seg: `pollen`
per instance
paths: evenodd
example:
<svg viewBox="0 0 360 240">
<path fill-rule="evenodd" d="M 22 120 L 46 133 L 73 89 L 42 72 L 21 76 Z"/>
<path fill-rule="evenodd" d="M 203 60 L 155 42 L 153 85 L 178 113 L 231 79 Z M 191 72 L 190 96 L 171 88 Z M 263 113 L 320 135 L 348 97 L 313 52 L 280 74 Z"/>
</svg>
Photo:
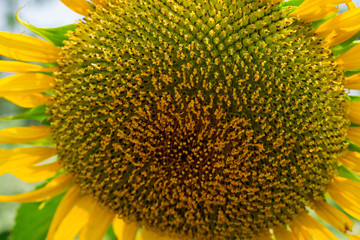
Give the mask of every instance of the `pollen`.
<svg viewBox="0 0 360 240">
<path fill-rule="evenodd" d="M 306 206 L 322 198 L 336 171 L 336 163 L 347 147 L 345 140 L 349 123 L 345 116 L 348 103 L 344 88 L 343 70 L 338 67 L 330 50 L 321 38 L 316 37 L 312 25 L 288 15 L 291 10 L 265 0 L 195 0 L 104 0 L 85 18 L 79 22 L 62 49 L 53 100 L 49 110 L 52 117 L 51 123 L 60 160 L 65 168 L 74 175 L 83 192 L 94 196 L 97 200 L 127 221 L 134 221 L 151 229 L 184 239 L 205 240 L 219 240 L 254 239 L 272 229 L 290 222 L 293 217 L 306 211 Z"/>
</svg>

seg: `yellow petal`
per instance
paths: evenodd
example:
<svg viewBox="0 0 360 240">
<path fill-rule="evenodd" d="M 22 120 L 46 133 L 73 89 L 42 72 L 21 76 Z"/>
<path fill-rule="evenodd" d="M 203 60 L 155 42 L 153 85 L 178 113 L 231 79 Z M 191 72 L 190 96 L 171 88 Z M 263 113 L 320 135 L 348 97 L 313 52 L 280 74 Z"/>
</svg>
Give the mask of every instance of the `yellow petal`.
<svg viewBox="0 0 360 240">
<path fill-rule="evenodd" d="M 357 219 L 360 219 L 360 183 L 344 178 L 339 177 L 335 177 L 334 181 L 331 185 L 330 184 L 328 189 L 330 195 L 335 202 L 346 212 L 350 215 Z"/>
<path fill-rule="evenodd" d="M 20 73 L 31 72 L 53 72 L 57 69 L 55 68 L 44 67 L 36 64 L 27 63 L 16 61 L 12 61 L 0 60 L 0 72 L 16 72 Z"/>
<path fill-rule="evenodd" d="M 46 240 L 54 239 L 54 235 L 59 226 L 63 220 L 70 211 L 77 200 L 81 198 L 81 192 L 80 188 L 76 185 L 73 185 L 67 192 L 61 201 L 58 207 L 57 208 L 54 216 L 49 229 Z"/>
<path fill-rule="evenodd" d="M 349 111 L 348 116 L 350 121 L 357 124 L 360 124 L 360 102 L 354 102 L 352 103 L 351 103 L 349 107 Z"/>
<path fill-rule="evenodd" d="M 349 10 L 357 8 L 356 7 L 356 6 L 352 1 L 348 3 L 346 3 L 346 4 Z"/>
<path fill-rule="evenodd" d="M 113 221 L 113 229 L 116 236 L 118 240 L 134 240 L 136 236 L 139 229 L 139 225 L 136 223 L 125 223 L 123 220 L 116 217 L 115 217 Z"/>
<path fill-rule="evenodd" d="M 111 224 L 114 218 L 114 214 L 110 212 L 102 206 L 96 206 L 94 211 L 93 212 L 90 217 L 90 221 L 89 222 L 81 232 L 79 236 L 78 240 L 102 240 L 107 231 Z"/>
<path fill-rule="evenodd" d="M 61 193 L 73 183 L 73 178 L 68 175 L 62 174 L 50 181 L 47 185 L 40 189 L 34 190 L 34 191 L 22 194 L 6 196 L 0 196 L 0 202 L 38 202 L 42 201 L 47 200 Z"/>
<path fill-rule="evenodd" d="M 19 34 L 4 32 L 0 32 L 0 55 L 10 58 L 23 61 L 32 62 L 38 62 L 45 63 L 56 62 L 59 57 L 60 49 L 56 47 L 52 44 L 48 42 L 35 37 L 27 36 Z"/>
<path fill-rule="evenodd" d="M 43 181 L 52 177 L 60 171 L 62 167 L 58 162 L 52 162 L 52 163 L 36 166 L 23 167 L 18 169 L 13 170 L 11 173 L 18 178 L 26 182 L 34 183 L 37 182 Z"/>
<path fill-rule="evenodd" d="M 278 240 L 297 240 L 292 232 L 288 231 L 285 226 L 281 226 L 283 227 L 276 227 L 274 230 L 275 239 Z"/>
<path fill-rule="evenodd" d="M 290 223 L 290 227 L 292 231 L 296 237 L 297 240 L 313 240 L 313 239 L 304 226 L 297 223 L 297 221 L 294 221 Z"/>
<path fill-rule="evenodd" d="M 327 39 L 329 40 L 328 46 L 334 46 L 349 39 L 350 38 L 360 31 L 360 8 L 355 8 L 338 15 L 331 19 L 327 21 L 316 29 L 317 35 L 321 37 L 327 37 L 331 35 L 331 39 Z"/>
<path fill-rule="evenodd" d="M 48 106 L 51 102 L 50 103 L 51 96 L 39 93 L 35 93 L 27 95 L 7 96 L 3 96 L 3 98 L 19 106 L 26 108 L 33 108 L 38 106 L 45 105 L 46 103 Z"/>
<path fill-rule="evenodd" d="M 345 87 L 346 89 L 355 90 L 360 90 L 360 72 L 359 74 L 355 74 L 347 78 L 345 82 Z"/>
<path fill-rule="evenodd" d="M 96 5 L 102 5 L 101 2 L 101 0 L 90 0 Z"/>
<path fill-rule="evenodd" d="M 70 9 L 75 12 L 79 14 L 84 16 L 88 16 L 88 11 L 91 11 L 92 9 L 89 3 L 85 0 L 59 0 L 62 2 Z"/>
<path fill-rule="evenodd" d="M 347 137 L 348 139 L 357 145 L 359 145 L 360 147 L 360 127 L 350 127 L 348 128 Z"/>
<path fill-rule="evenodd" d="M 4 151 L 0 151 L 0 174 L 4 174 L 9 173 L 15 169 L 22 167 L 27 167 L 41 162 L 57 154 L 55 148 L 39 147 L 32 147 L 30 148 L 16 148 Z"/>
<path fill-rule="evenodd" d="M 348 216 L 341 211 L 335 207 L 323 201 L 318 201 L 314 204 L 313 209 L 318 216 L 322 219 L 327 222 L 340 231 L 344 233 L 346 233 L 346 231 L 352 231 L 352 226 L 353 228 L 354 223 Z"/>
<path fill-rule="evenodd" d="M 50 89 L 54 86 L 55 82 L 53 77 L 39 73 L 22 73 L 0 79 L 0 96 L 22 96 L 37 93 L 43 92 Z"/>
<path fill-rule="evenodd" d="M 323 225 L 309 215 L 307 214 L 301 214 L 297 219 L 297 224 L 302 225 L 307 231 L 310 235 L 316 239 L 327 240 L 337 240 L 337 237 L 336 237 Z"/>
<path fill-rule="evenodd" d="M 0 143 L 6 143 L 10 144 L 17 143 L 24 143 L 33 141 L 41 139 L 49 136 L 52 134 L 51 129 L 50 127 L 44 126 L 29 126 L 27 127 L 13 127 L 0 130 Z"/>
<path fill-rule="evenodd" d="M 353 47 L 349 50 L 343 54 L 338 57 L 337 60 L 338 64 L 342 66 L 344 69 L 345 70 L 355 69 L 360 68 L 360 58 L 358 57 L 360 53 L 360 44 L 357 44 L 357 45 Z"/>
<path fill-rule="evenodd" d="M 341 158 L 340 159 L 341 163 L 351 170 L 355 172 L 360 173 L 360 153 L 356 152 L 354 152 L 348 151 L 346 155 Z"/>
<path fill-rule="evenodd" d="M 90 196 L 84 196 L 77 199 L 74 203 L 70 211 L 66 215 L 59 225 L 55 232 L 53 238 L 50 240 L 73 240 L 89 221 L 90 219 L 90 215 L 94 208 L 96 203 Z"/>
<path fill-rule="evenodd" d="M 352 1 L 350 0 L 326 0 L 328 1 L 320 0 L 305 0 L 295 11 L 291 13 L 292 16 L 296 16 L 301 18 L 302 19 L 310 22 L 322 19 L 334 13 L 338 12 L 337 6 L 342 3 L 346 3 Z"/>
</svg>

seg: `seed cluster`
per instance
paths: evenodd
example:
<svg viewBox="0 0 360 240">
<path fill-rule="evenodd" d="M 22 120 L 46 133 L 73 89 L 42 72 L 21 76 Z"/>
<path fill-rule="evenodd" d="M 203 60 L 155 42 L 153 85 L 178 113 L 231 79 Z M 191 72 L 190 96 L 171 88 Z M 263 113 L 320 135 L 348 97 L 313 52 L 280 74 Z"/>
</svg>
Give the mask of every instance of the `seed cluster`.
<svg viewBox="0 0 360 240">
<path fill-rule="evenodd" d="M 323 46 L 323 41 L 315 36 L 310 25 L 288 16 L 289 11 L 267 1 L 247 0 L 106 0 L 102 6 L 94 6 L 94 12 L 80 23 L 62 49 L 53 103 L 50 110 L 60 160 L 69 171 L 74 174 L 84 192 L 92 195 L 123 218 L 183 239 L 210 240 L 256 239 L 270 229 L 288 222 L 295 214 L 305 211 L 305 205 L 322 196 L 335 173 L 334 166 L 339 155 L 343 153 L 346 146 L 344 142 L 348 122 L 345 117 L 347 103 L 343 91 L 343 75 L 332 59 L 331 51 Z"/>
</svg>

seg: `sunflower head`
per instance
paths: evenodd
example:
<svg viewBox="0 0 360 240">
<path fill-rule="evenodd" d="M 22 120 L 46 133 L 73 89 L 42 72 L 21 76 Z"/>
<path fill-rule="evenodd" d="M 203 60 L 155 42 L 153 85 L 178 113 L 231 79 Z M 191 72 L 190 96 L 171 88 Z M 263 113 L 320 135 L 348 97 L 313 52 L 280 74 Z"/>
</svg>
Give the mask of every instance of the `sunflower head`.
<svg viewBox="0 0 360 240">
<path fill-rule="evenodd" d="M 260 0 L 194 1 L 184 0 L 149 0 L 139 1 L 125 0 L 79 1 L 64 1 L 70 8 L 86 16 L 67 32 L 67 39 L 54 54 L 45 56 L 56 61 L 56 70 L 45 68 L 38 71 L 54 72 L 52 76 L 32 72 L 53 90 L 48 109 L 51 128 L 45 127 L 39 132 L 53 135 L 57 156 L 56 164 L 64 173 L 47 185 L 62 183 L 65 187 L 74 182 L 58 209 L 63 210 L 65 205 L 88 206 L 88 213 L 96 215 L 85 223 L 95 226 L 101 215 L 105 219 L 102 230 L 106 229 L 114 218 L 113 228 L 118 236 L 129 231 L 133 240 L 140 228 L 142 240 L 159 239 L 162 235 L 183 239 L 203 240 L 269 239 L 295 239 L 295 235 L 324 239 L 332 234 L 306 212 L 309 207 L 315 210 L 316 214 L 344 233 L 351 229 L 353 223 L 344 213 L 327 203 L 326 192 L 350 215 L 357 217 L 360 212 L 352 207 L 358 205 L 349 195 L 360 184 L 338 176 L 358 169 L 358 146 L 360 132 L 356 124 L 360 122 L 356 113 L 359 108 L 356 98 L 349 97 L 345 89 L 356 89 L 360 78 L 348 71 L 360 66 L 354 59 L 360 48 L 350 39 L 360 27 L 349 23 L 359 11 L 350 1 L 305 1 L 299 6 L 291 2 Z M 63 212 L 56 214 L 48 236 L 56 236 L 63 225 L 58 223 Z M 341 2 L 347 3 L 349 10 L 338 16 L 336 6 Z M 91 233 L 85 226 L 80 235 L 84 240 Z M 10 130 L 3 132 L 3 139 L 12 139 Z M 4 197 L 4 202 L 11 198 L 19 201 L 19 197 Z M 19 102 L 18 98 L 5 97 L 10 100 Z"/>
</svg>

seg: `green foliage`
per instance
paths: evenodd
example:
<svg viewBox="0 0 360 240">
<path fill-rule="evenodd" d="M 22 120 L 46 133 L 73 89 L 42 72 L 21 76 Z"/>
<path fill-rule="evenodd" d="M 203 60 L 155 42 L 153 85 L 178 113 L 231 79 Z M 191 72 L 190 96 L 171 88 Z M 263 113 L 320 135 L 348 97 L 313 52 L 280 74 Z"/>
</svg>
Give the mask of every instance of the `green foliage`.
<svg viewBox="0 0 360 240">
<path fill-rule="evenodd" d="M 16 217 L 15 221 L 15 225 L 10 240 L 23 240 L 27 239 L 36 240 L 43 240 L 45 239 L 53 217 L 58 206 L 63 196 L 63 194 L 42 203 L 25 203 L 21 204 Z"/>
</svg>

